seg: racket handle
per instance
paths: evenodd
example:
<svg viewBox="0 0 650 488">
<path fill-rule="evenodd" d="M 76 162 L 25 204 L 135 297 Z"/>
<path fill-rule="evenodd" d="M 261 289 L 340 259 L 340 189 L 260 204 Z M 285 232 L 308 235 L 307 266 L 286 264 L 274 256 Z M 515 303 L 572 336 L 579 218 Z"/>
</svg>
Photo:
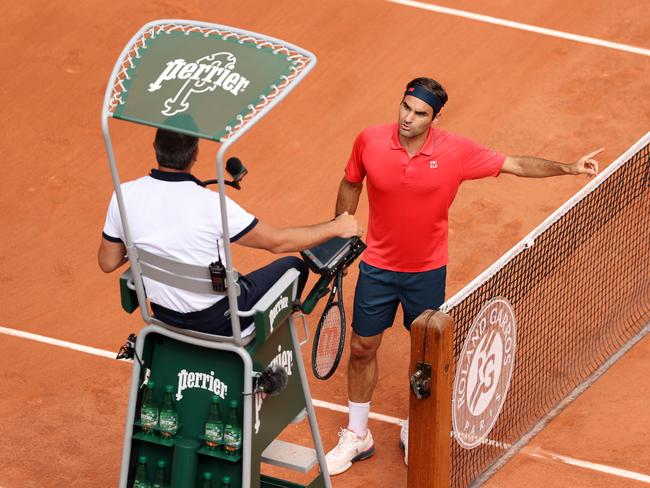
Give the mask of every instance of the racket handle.
<svg viewBox="0 0 650 488">
<path fill-rule="evenodd" d="M 311 290 L 305 300 L 303 301 L 301 309 L 303 313 L 310 314 L 313 310 L 315 306 L 319 299 L 326 295 L 329 291 L 328 287 L 331 277 L 321 276 L 321 277 Z"/>
</svg>

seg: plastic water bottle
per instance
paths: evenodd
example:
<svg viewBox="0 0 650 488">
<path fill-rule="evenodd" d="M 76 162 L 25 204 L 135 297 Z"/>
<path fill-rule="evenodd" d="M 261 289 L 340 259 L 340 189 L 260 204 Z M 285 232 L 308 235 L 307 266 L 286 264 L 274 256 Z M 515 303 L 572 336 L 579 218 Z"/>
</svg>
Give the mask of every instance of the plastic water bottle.
<svg viewBox="0 0 650 488">
<path fill-rule="evenodd" d="M 224 449 L 226 453 L 232 456 L 239 454 L 242 444 L 242 429 L 238 419 L 237 408 L 238 404 L 236 400 L 231 400 L 230 405 L 230 409 L 227 422 L 224 427 Z"/>
<path fill-rule="evenodd" d="M 221 415 L 219 404 L 219 396 L 213 394 L 211 401 L 210 413 L 206 423 L 204 434 L 207 447 L 213 450 L 218 448 L 219 445 L 223 443 L 224 425 Z"/>
<path fill-rule="evenodd" d="M 212 477 L 212 473 L 210 472 L 204 472 L 203 476 L 202 487 L 203 488 L 213 488 Z"/>
<path fill-rule="evenodd" d="M 173 398 L 173 393 L 174 387 L 171 385 L 166 385 L 163 402 L 160 411 L 160 416 L 159 420 L 161 433 L 162 438 L 170 438 L 174 436 L 178 429 L 179 420 L 178 413 L 175 406 Z"/>
<path fill-rule="evenodd" d="M 158 422 L 159 410 L 154 398 L 154 394 L 155 382 L 151 380 L 147 382 L 143 396 L 140 413 L 140 418 L 142 430 L 145 434 L 151 434 L 155 428 Z"/>
<path fill-rule="evenodd" d="M 165 472 L 166 464 L 164 460 L 158 460 L 157 467 L 154 479 L 154 484 L 152 488 L 158 487 L 159 488 L 167 488 L 170 486 L 166 483 L 166 479 Z"/>
<path fill-rule="evenodd" d="M 136 488 L 152 488 L 147 473 L 147 468 L 146 466 L 147 460 L 146 456 L 140 456 L 138 459 L 138 464 L 136 470 L 135 479 L 133 487 Z"/>
</svg>

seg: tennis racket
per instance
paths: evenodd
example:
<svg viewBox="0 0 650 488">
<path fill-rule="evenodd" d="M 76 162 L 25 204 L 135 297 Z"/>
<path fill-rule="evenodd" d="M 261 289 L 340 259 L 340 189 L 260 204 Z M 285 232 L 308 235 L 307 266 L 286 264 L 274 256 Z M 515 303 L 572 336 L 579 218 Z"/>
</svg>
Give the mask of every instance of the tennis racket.
<svg viewBox="0 0 650 488">
<path fill-rule="evenodd" d="M 339 271 L 334 278 L 331 291 L 323 313 L 318 323 L 312 349 L 312 370 L 316 378 L 326 381 L 335 371 L 341 358 L 345 342 L 346 326 L 342 292 L 343 272 Z"/>
</svg>

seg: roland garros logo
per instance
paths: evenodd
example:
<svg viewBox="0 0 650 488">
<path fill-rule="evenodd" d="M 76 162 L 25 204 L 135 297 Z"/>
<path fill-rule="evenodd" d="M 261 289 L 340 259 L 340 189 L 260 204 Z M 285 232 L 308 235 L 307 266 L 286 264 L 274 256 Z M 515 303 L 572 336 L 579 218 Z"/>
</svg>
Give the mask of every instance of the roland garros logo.
<svg viewBox="0 0 650 488">
<path fill-rule="evenodd" d="M 452 411 L 454 435 L 461 446 L 468 449 L 478 446 L 487 436 L 492 429 L 501 411 L 507 395 L 514 366 L 516 343 L 516 323 L 511 304 L 505 298 L 495 298 L 486 304 L 477 315 L 465 341 L 456 369 Z"/>
<path fill-rule="evenodd" d="M 174 80 L 184 80 L 184 83 L 175 95 L 164 102 L 165 109 L 160 112 L 164 115 L 169 116 L 186 111 L 190 105 L 188 100 L 191 95 L 220 89 L 237 97 L 251 83 L 247 78 L 235 71 L 236 58 L 232 53 L 224 52 L 219 52 L 201 58 L 194 62 L 188 62 L 181 58 L 167 62 L 166 66 L 155 81 L 149 84 L 148 91 L 154 92 L 162 88 L 163 83 Z"/>
</svg>

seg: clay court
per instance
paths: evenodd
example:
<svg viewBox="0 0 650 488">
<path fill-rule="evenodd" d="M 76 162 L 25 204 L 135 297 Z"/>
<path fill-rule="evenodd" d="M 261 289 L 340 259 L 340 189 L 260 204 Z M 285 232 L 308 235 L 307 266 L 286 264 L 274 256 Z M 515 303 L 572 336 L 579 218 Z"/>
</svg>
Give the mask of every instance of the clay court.
<svg viewBox="0 0 650 488">
<path fill-rule="evenodd" d="M 129 316 L 120 308 L 117 273 L 106 275 L 98 269 L 96 255 L 112 186 L 100 128 L 101 105 L 110 71 L 126 41 L 144 24 L 155 19 L 193 19 L 238 27 L 283 39 L 316 53 L 318 65 L 295 91 L 231 149 L 249 168 L 243 191 L 228 193 L 261 220 L 280 226 L 314 223 L 332 218 L 338 185 L 355 136 L 365 126 L 395 121 L 404 84 L 416 76 L 433 76 L 444 85 L 450 96 L 439 125 L 508 154 L 528 154 L 568 162 L 602 146 L 601 169 L 650 130 L 650 17 L 644 0 L 539 0 L 535 2 L 443 0 L 445 7 L 640 48 L 636 53 L 613 44 L 599 45 L 382 0 L 275 1 L 191 0 L 53 2 L 30 0 L 5 5 L 4 57 L 0 89 L 4 102 L 1 135 L 6 164 L 0 197 L 0 350 L 1 488 L 60 487 L 113 487 L 118 483 L 131 364 L 110 359 L 129 334 L 144 325 L 138 315 Z M 555 419 L 485 485 L 492 487 L 641 487 L 650 485 L 650 423 L 647 412 L 650 395 L 650 337 L 646 337 Z M 508 176 L 464 183 L 451 209 L 447 298 L 483 271 L 589 181 L 578 177 L 526 180 Z M 378 453 L 331 480 L 339 488 L 407 486 L 397 420 L 408 417 L 408 333 L 398 325 L 385 335 L 380 354 L 380 380 L 371 409 L 384 417 L 369 421 Z M 145 175 L 155 164 L 151 149 L 153 129 L 114 120 L 110 122 L 122 181 Z M 328 382 L 309 378 L 319 423 L 326 451 L 335 444 L 348 415 L 331 407 L 346 405 L 346 359 Z M 235 246 L 234 264 L 243 274 L 270 261 L 268 253 Z M 203 141 L 196 173 L 202 179 L 213 178 L 216 144 Z M 86 346 L 85 352 L 6 333 L 8 329 Z M 346 278 L 346 308 L 351 311 L 356 266 Z M 365 191 L 357 215 L 365 225 L 368 213 Z M 307 320 L 313 333 L 323 302 Z M 302 351 L 308 369 L 310 347 Z"/>
</svg>

